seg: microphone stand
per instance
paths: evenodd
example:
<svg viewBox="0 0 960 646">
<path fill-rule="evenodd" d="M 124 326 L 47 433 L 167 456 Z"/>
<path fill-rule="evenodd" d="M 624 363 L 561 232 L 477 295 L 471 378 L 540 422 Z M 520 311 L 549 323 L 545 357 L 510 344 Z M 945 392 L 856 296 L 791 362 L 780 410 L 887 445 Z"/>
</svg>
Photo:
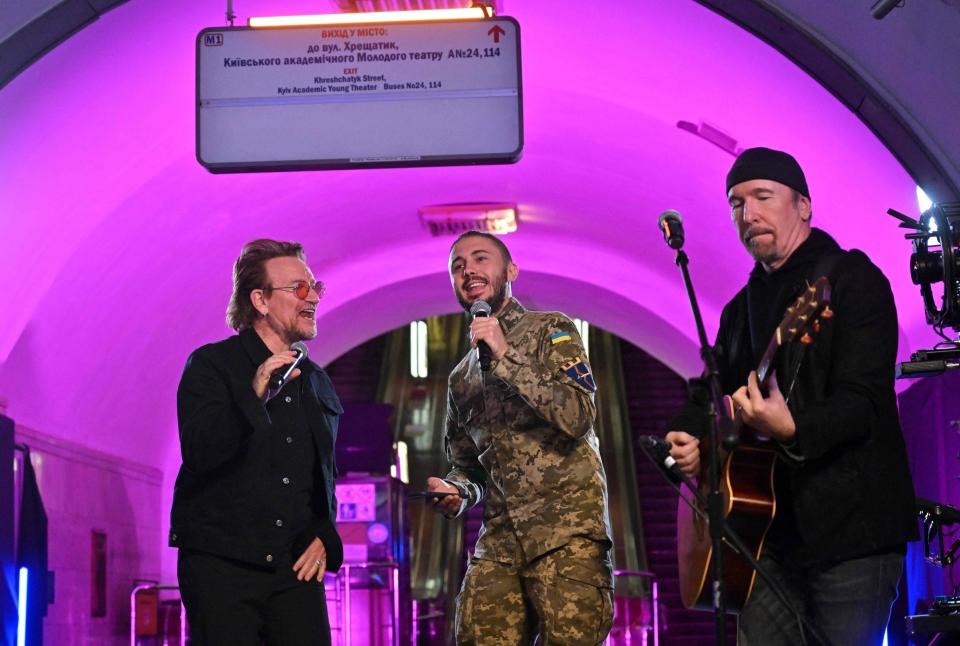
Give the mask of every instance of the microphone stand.
<svg viewBox="0 0 960 646">
<path fill-rule="evenodd" d="M 714 348 L 709 343 L 688 269 L 689 258 L 679 245 L 676 251 L 676 263 L 680 269 L 692 309 L 700 345 L 700 354 L 705 366 L 706 384 L 710 396 L 707 401 L 707 414 L 710 420 L 707 440 L 708 474 L 709 491 L 707 495 L 707 511 L 712 547 L 713 592 L 712 596 L 715 621 L 716 645 L 722 646 L 726 645 L 726 591 L 724 581 L 724 567 L 723 528 L 725 524 L 723 498 L 720 491 L 719 470 L 720 463 L 719 448 L 719 437 L 720 433 L 718 415 L 722 405 L 722 388 Z"/>
</svg>

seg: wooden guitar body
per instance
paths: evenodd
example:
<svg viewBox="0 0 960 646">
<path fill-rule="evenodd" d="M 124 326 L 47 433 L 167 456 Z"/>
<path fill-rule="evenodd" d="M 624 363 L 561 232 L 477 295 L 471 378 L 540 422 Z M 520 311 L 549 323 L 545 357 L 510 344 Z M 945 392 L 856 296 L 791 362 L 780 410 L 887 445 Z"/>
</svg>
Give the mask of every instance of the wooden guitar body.
<svg viewBox="0 0 960 646">
<path fill-rule="evenodd" d="M 733 530 L 752 551 L 754 558 L 758 558 L 767 532 L 775 515 L 776 503 L 773 482 L 776 453 L 763 442 L 753 441 L 742 445 L 724 456 L 720 482 L 725 518 Z M 708 610 L 713 609 L 711 568 L 712 546 L 706 515 L 707 509 L 702 509 L 703 518 L 680 499 L 678 506 L 678 560 L 682 601 L 686 607 Z M 741 611 L 749 599 L 757 575 L 746 561 L 728 546 L 724 546 L 725 583 L 727 591 L 726 604 L 728 612 L 736 613 Z M 704 498 L 710 492 L 706 477 L 701 477 L 699 487 Z"/>
</svg>

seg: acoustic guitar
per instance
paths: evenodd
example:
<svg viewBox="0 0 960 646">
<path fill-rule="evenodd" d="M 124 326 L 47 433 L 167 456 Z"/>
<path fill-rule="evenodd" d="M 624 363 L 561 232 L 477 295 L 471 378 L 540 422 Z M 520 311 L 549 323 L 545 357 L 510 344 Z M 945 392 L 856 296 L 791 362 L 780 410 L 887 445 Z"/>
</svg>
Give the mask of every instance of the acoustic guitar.
<svg viewBox="0 0 960 646">
<path fill-rule="evenodd" d="M 769 439 L 744 427 L 740 429 L 740 444 L 732 451 L 720 451 L 720 488 L 723 498 L 724 515 L 729 525 L 757 559 L 767 532 L 775 516 L 776 501 L 773 483 L 776 453 Z M 711 578 L 712 545 L 706 509 L 695 512 L 681 498 L 678 503 L 677 526 L 679 575 L 682 600 L 686 608 L 713 609 Z M 757 368 L 757 375 L 761 390 L 765 392 L 780 347 L 796 340 L 805 344 L 813 343 L 813 334 L 819 331 L 820 318 L 829 318 L 833 313 L 829 308 L 830 286 L 825 276 L 815 280 L 787 310 L 783 319 L 776 329 Z M 739 613 L 748 602 L 757 574 L 745 559 L 725 545 L 724 550 L 724 578 L 727 612 Z M 698 487 L 703 498 L 709 493 L 708 464 L 702 451 L 701 470 Z M 742 426 L 731 398 L 725 395 L 721 414 L 729 418 L 731 423 Z"/>
</svg>

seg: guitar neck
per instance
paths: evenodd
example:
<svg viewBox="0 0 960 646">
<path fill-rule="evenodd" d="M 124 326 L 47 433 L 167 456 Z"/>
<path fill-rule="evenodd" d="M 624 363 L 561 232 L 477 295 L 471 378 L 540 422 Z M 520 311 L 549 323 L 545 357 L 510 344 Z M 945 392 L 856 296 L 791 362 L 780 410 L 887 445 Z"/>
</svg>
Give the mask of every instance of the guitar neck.
<svg viewBox="0 0 960 646">
<path fill-rule="evenodd" d="M 821 276 L 813 284 L 808 286 L 794 304 L 788 308 L 781 323 L 776 328 L 760 361 L 756 371 L 760 388 L 766 390 L 774 361 L 781 346 L 796 339 L 806 344 L 812 343 L 811 330 L 815 333 L 819 331 L 819 322 L 816 318 L 822 314 L 825 319 L 833 315 L 829 309 L 830 285 L 825 275 Z"/>
<path fill-rule="evenodd" d="M 781 333 L 779 326 L 771 339 L 760 361 L 756 370 L 759 384 L 762 390 L 766 390 L 770 375 L 772 374 L 771 370 L 778 351 L 782 344 Z"/>
</svg>

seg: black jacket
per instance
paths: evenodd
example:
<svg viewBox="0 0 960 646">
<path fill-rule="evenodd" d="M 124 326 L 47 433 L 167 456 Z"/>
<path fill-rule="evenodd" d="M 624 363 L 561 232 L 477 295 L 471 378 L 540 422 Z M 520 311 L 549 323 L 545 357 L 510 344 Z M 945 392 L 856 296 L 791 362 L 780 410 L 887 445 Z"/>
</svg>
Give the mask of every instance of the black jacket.
<svg viewBox="0 0 960 646">
<path fill-rule="evenodd" d="M 748 283 L 723 309 L 717 341 L 723 392 L 730 394 L 746 383 L 747 374 L 755 368 L 784 312 L 809 283 L 825 273 L 831 279 L 833 318 L 823 320 L 811 346 L 794 343 L 782 347 L 776 362 L 776 377 L 796 423 L 797 432 L 791 447 L 778 446 L 780 458 L 776 466 L 777 518 L 769 540 L 793 550 L 805 561 L 835 561 L 902 547 L 904 543 L 917 537 L 913 487 L 898 415 L 894 385 L 898 330 L 895 306 L 889 283 L 880 271 L 861 251 L 843 251 L 826 233 L 814 228 L 809 238 L 793 253 L 784 266 L 769 275 L 757 264 Z M 706 429 L 702 402 L 690 402 L 675 419 L 672 428 L 703 436 Z"/>
<path fill-rule="evenodd" d="M 273 459 L 273 442 L 281 441 L 265 407 L 257 398 L 251 386 L 256 369 L 271 354 L 252 328 L 220 342 L 203 346 L 189 356 L 178 390 L 177 403 L 182 465 L 176 481 L 171 517 L 170 546 L 194 549 L 270 568 L 280 559 L 282 550 L 291 548 L 278 541 L 274 525 L 280 482 Z M 336 475 L 334 449 L 339 417 L 343 410 L 328 376 L 320 367 L 309 361 L 301 365 L 303 372 L 294 382 L 303 380 L 303 405 L 315 449 L 312 516 L 305 530 L 295 537 L 289 558 L 297 559 L 314 537 L 320 537 L 327 551 L 327 570 L 336 573 L 343 561 L 343 547 L 334 524 L 337 507 L 334 482 Z"/>
</svg>

